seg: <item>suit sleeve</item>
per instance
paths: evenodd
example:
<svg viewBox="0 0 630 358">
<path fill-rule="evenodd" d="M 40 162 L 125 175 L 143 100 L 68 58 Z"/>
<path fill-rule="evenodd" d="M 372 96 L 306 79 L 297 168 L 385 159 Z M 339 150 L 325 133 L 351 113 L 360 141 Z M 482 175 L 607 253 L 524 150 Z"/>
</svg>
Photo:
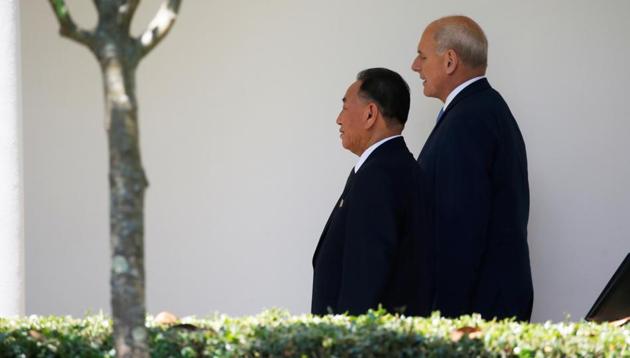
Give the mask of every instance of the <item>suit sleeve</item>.
<svg viewBox="0 0 630 358">
<path fill-rule="evenodd" d="M 357 179 L 353 193 L 353 198 L 349 204 L 346 225 L 346 237 L 344 246 L 341 284 L 337 307 L 339 312 L 348 312 L 354 315 L 363 313 L 369 309 L 377 307 L 386 287 L 387 281 L 392 269 L 399 232 L 399 228 L 396 211 L 400 209 L 397 205 L 392 180 L 386 176 L 373 170 Z"/>
<path fill-rule="evenodd" d="M 435 235 L 437 252 L 436 263 L 436 282 L 437 286 L 434 309 L 439 309 L 444 316 L 457 316 L 470 311 L 479 269 L 486 244 L 487 231 L 490 218 L 492 191 L 490 172 L 494 147 L 494 136 L 484 124 L 482 117 L 452 117 L 436 157 L 435 188 Z"/>
</svg>

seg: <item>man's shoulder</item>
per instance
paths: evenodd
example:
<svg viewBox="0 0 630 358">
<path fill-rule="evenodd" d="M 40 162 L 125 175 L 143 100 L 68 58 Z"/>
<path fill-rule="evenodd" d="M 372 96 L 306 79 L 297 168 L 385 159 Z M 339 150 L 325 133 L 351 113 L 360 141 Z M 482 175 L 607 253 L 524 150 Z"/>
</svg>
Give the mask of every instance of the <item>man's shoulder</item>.
<svg viewBox="0 0 630 358">
<path fill-rule="evenodd" d="M 357 174 L 358 178 L 362 177 L 383 176 L 398 176 L 402 173 L 412 172 L 420 169 L 417 162 L 410 153 L 409 156 L 405 153 L 395 157 L 393 156 L 389 157 L 389 160 L 383 160 L 383 159 L 371 161 L 362 167 Z"/>
<path fill-rule="evenodd" d="M 468 93 L 462 93 L 462 97 L 458 98 L 452 109 L 453 111 L 460 114 L 465 113 L 466 110 L 474 109 L 481 110 L 490 110 L 498 107 L 507 105 L 498 91 L 491 87 L 489 86 Z"/>
<path fill-rule="evenodd" d="M 496 90 L 489 86 L 471 93 L 464 97 L 459 99 L 447 114 L 449 118 L 449 127 L 462 127 L 462 130 L 468 130 L 480 126 L 488 128 L 496 128 L 503 119 L 512 117 L 509 107 L 501 95 Z"/>
<path fill-rule="evenodd" d="M 398 148 L 380 153 L 372 153 L 379 154 L 364 164 L 356 174 L 356 180 L 359 187 L 364 188 L 384 188 L 388 186 L 394 187 L 398 187 L 418 176 L 420 171 L 420 167 L 415 159 L 406 147 Z"/>
<path fill-rule="evenodd" d="M 360 169 L 357 174 L 363 172 L 363 175 L 376 175 L 390 173 L 406 169 L 417 166 L 417 163 L 401 137 L 390 140 L 383 144 L 374 151 L 365 163 Z"/>
</svg>

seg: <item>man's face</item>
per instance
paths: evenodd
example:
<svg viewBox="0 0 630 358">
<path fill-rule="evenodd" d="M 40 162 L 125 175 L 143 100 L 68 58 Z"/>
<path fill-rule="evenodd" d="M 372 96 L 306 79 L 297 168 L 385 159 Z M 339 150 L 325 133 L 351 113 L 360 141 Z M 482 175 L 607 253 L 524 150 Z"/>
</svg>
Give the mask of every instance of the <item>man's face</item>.
<svg viewBox="0 0 630 358">
<path fill-rule="evenodd" d="M 444 101 L 448 95 L 445 91 L 447 78 L 445 66 L 445 53 L 441 54 L 437 54 L 437 45 L 433 35 L 434 33 L 433 29 L 430 25 L 424 32 L 418 46 L 418 54 L 412 64 L 412 70 L 419 73 L 420 77 L 423 81 L 423 92 L 425 96 L 430 97 L 438 98 Z"/>
<path fill-rule="evenodd" d="M 357 155 L 361 155 L 364 150 L 365 140 L 367 132 L 366 127 L 366 122 L 368 110 L 368 102 L 359 96 L 360 81 L 356 81 L 348 88 L 343 99 L 343 107 L 337 118 L 336 123 L 341 127 L 339 129 L 343 147 Z"/>
</svg>

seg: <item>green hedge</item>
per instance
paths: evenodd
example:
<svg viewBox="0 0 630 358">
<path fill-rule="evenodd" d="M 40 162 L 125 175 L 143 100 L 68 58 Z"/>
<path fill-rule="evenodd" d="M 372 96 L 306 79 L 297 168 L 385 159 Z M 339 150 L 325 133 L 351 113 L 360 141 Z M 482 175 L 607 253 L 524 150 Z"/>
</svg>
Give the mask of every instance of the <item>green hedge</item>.
<svg viewBox="0 0 630 358">
<path fill-rule="evenodd" d="M 293 316 L 281 310 L 271 310 L 254 317 L 234 318 L 219 316 L 206 319 L 186 318 L 176 326 L 161 326 L 148 319 L 152 356 L 157 357 L 364 357 L 473 356 L 559 357 L 572 356 L 630 357 L 630 328 L 620 328 L 607 324 L 581 323 L 527 324 L 511 321 L 487 322 L 476 316 L 464 316 L 455 320 L 441 318 L 436 314 L 428 318 L 413 318 L 390 315 L 382 311 L 372 311 L 359 317 L 339 316 L 314 317 L 309 315 Z M 66 317 L 30 317 L 18 319 L 0 319 L 0 357 L 105 357 L 114 356 L 111 337 L 111 322 L 107 316 L 91 316 L 81 319 Z"/>
</svg>

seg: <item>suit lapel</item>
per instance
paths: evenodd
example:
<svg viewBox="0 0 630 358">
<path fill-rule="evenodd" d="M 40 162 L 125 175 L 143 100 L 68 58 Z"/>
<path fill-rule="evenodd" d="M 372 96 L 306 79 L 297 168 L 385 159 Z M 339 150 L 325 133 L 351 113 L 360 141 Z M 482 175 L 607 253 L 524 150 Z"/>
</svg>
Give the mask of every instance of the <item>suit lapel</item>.
<svg viewBox="0 0 630 358">
<path fill-rule="evenodd" d="M 327 233 L 333 217 L 337 210 L 343 206 L 346 195 L 349 191 L 352 185 L 354 177 L 355 177 L 354 168 L 353 168 L 350 173 L 347 179 L 345 186 L 341 195 L 331 213 L 326 223 L 319 240 L 312 260 L 313 267 L 315 266 L 315 262 L 321 246 Z"/>
</svg>

